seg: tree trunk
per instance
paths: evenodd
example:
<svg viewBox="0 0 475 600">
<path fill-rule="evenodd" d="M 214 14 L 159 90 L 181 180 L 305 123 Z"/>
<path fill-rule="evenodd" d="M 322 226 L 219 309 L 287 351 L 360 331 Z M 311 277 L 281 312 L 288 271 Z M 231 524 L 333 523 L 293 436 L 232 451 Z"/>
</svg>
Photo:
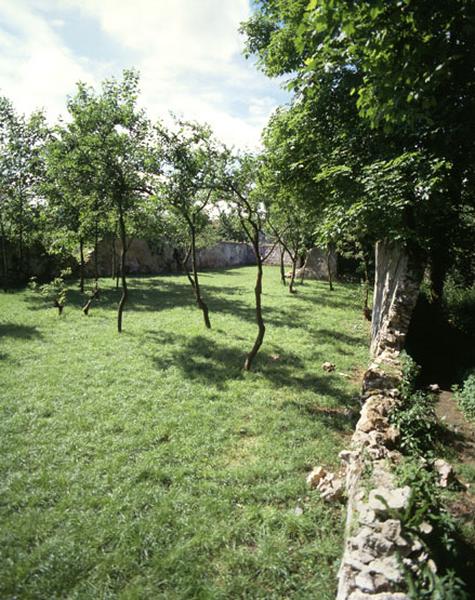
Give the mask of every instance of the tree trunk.
<svg viewBox="0 0 475 600">
<path fill-rule="evenodd" d="M 328 247 L 326 257 L 327 261 L 328 279 L 330 292 L 334 290 L 333 283 L 333 275 L 332 271 L 330 258 L 331 256 L 331 251 L 330 247 Z"/>
<path fill-rule="evenodd" d="M 5 237 L 5 233 L 3 220 L 0 214 L 0 232 L 2 243 L 2 284 L 4 292 L 8 292 L 8 267 L 6 249 Z"/>
<path fill-rule="evenodd" d="M 95 223 L 94 242 L 94 277 L 97 288 L 98 276 L 99 278 L 98 267 L 98 229 L 97 218 Z"/>
<path fill-rule="evenodd" d="M 255 288 L 255 304 L 256 320 L 258 327 L 258 333 L 252 349 L 248 354 L 245 361 L 244 368 L 247 372 L 251 369 L 253 361 L 263 342 L 265 331 L 265 326 L 262 314 L 262 305 L 261 301 L 262 293 L 262 286 L 263 272 L 262 261 L 259 250 L 259 236 L 258 231 L 256 231 L 253 242 L 253 246 L 256 258 L 257 266 L 257 272 Z"/>
<path fill-rule="evenodd" d="M 295 254 L 291 256 L 292 264 L 292 268 L 291 275 L 289 283 L 289 293 L 293 294 L 294 293 L 295 293 L 294 285 L 296 272 L 298 256 L 298 253 L 295 253 Z"/>
<path fill-rule="evenodd" d="M 201 297 L 201 293 L 197 269 L 196 250 L 196 232 L 194 224 L 189 222 L 190 227 L 191 239 L 191 257 L 192 261 L 193 283 L 194 283 L 193 288 L 195 294 L 196 300 L 198 307 L 202 310 L 204 319 L 205 325 L 208 329 L 211 329 L 211 325 L 209 317 L 209 311 L 208 307 Z"/>
<path fill-rule="evenodd" d="M 190 246 L 183 260 L 181 261 L 183 270 L 185 272 L 194 293 L 195 283 L 192 277 L 188 268 L 188 262 L 190 258 L 192 250 L 192 247 L 190 243 Z"/>
<path fill-rule="evenodd" d="M 365 255 L 362 249 L 364 276 L 364 293 L 363 310 L 366 314 L 369 310 L 369 290 L 370 286 L 369 277 L 368 263 Z"/>
<path fill-rule="evenodd" d="M 377 357 L 386 349 L 397 351 L 402 350 L 414 308 L 418 297 L 424 269 L 424 261 L 419 253 L 406 247 L 399 243 L 385 240 L 377 243 L 375 252 L 376 268 L 372 320 L 371 343 L 371 353 L 373 357 Z"/>
<path fill-rule="evenodd" d="M 442 299 L 445 281 L 449 263 L 448 256 L 448 252 L 444 249 L 438 249 L 433 252 L 430 258 L 430 285 L 431 299 L 433 303 L 440 305 Z"/>
<path fill-rule="evenodd" d="M 295 293 L 294 284 L 296 275 L 297 263 L 299 256 L 299 243 L 297 242 L 293 249 L 293 253 L 289 252 L 292 262 L 292 267 L 290 280 L 289 285 L 289 293 Z"/>
<path fill-rule="evenodd" d="M 301 257 L 301 263 L 299 268 L 301 272 L 300 277 L 300 284 L 303 285 L 305 277 L 305 269 L 306 257 L 304 252 Z"/>
<path fill-rule="evenodd" d="M 79 285 L 81 294 L 82 293 L 84 293 L 84 270 L 85 266 L 84 255 L 84 242 L 82 237 L 81 236 L 79 241 L 80 259 L 80 283 Z"/>
<path fill-rule="evenodd" d="M 285 250 L 281 243 L 280 248 L 280 271 L 281 281 L 282 285 L 286 285 L 285 271 L 285 267 L 284 260 Z"/>
<path fill-rule="evenodd" d="M 58 309 L 58 313 L 60 317 L 61 316 L 63 312 L 64 306 L 63 304 L 59 303 L 58 299 L 57 301 L 56 299 L 53 304 Z"/>
<path fill-rule="evenodd" d="M 115 245 L 116 240 L 115 236 L 112 237 L 111 252 L 111 261 L 112 259 L 111 268 L 111 279 L 114 279 L 116 276 L 117 264 L 117 259 Z"/>
<path fill-rule="evenodd" d="M 82 309 L 83 313 L 87 316 L 89 312 L 91 306 L 93 302 L 99 295 L 99 291 L 98 287 L 94 287 L 88 300 Z"/>
<path fill-rule="evenodd" d="M 123 210 L 121 200 L 119 203 L 119 228 L 121 243 L 122 244 L 120 260 L 120 273 L 122 285 L 122 295 L 119 302 L 118 309 L 118 333 L 122 333 L 122 321 L 123 311 L 128 298 L 128 291 L 126 277 L 126 254 L 127 250 L 126 237 L 126 231 Z"/>
</svg>

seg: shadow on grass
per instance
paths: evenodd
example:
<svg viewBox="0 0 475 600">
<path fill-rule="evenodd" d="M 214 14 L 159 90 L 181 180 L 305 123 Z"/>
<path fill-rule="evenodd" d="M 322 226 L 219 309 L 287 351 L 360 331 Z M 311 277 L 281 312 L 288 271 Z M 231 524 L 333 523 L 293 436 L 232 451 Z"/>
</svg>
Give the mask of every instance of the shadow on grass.
<svg viewBox="0 0 475 600">
<path fill-rule="evenodd" d="M 207 386 L 213 386 L 219 390 L 227 390 L 229 382 L 243 380 L 247 375 L 243 370 L 243 365 L 246 354 L 245 350 L 221 344 L 204 336 L 196 336 L 190 339 L 179 335 L 148 332 L 147 337 L 157 345 L 172 344 L 179 346 L 166 356 L 151 356 L 157 369 L 165 370 L 173 366 L 178 367 L 188 381 L 195 381 Z M 255 360 L 253 373 L 268 380 L 274 388 L 315 392 L 330 396 L 341 406 L 348 406 L 350 400 L 345 392 L 334 385 L 333 375 L 318 376 L 304 371 L 306 365 L 298 356 L 278 347 L 273 354 L 261 349 Z M 343 410 L 324 409 L 320 411 L 315 408 L 316 418 L 322 418 L 331 426 L 341 428 L 348 425 L 348 414 Z M 295 406 L 301 406 L 296 401 Z"/>
<path fill-rule="evenodd" d="M 188 306 L 195 309 L 196 305 L 191 287 L 183 274 L 176 274 L 158 278 L 129 277 L 129 298 L 125 310 L 158 312 Z M 203 297 L 209 308 L 211 321 L 214 313 L 228 315 L 249 322 L 255 322 L 255 312 L 252 304 L 239 298 L 243 294 L 252 294 L 253 286 L 220 286 L 205 280 L 214 273 L 201 273 L 204 279 L 202 289 Z M 283 293 L 281 307 L 266 305 L 265 291 L 264 289 L 263 310 L 266 324 L 276 327 L 284 327 L 294 329 L 304 328 L 308 331 L 308 318 L 305 310 L 297 305 L 290 307 L 284 303 L 287 299 Z M 93 303 L 92 310 L 98 307 L 116 310 L 122 292 L 112 287 L 101 288 L 100 297 Z M 331 292 L 318 293 L 315 298 L 303 298 L 315 304 L 326 306 L 340 306 L 346 309 L 351 308 L 351 301 L 336 302 Z M 314 330 L 313 334 L 320 340 L 322 335 L 330 341 L 337 340 L 344 342 L 360 342 L 360 338 L 347 336 L 325 330 Z M 79 309 L 86 302 L 87 294 L 83 294 L 77 289 L 68 289 L 67 307 Z M 29 308 L 33 310 L 43 310 L 47 305 L 42 297 L 31 295 L 28 299 Z M 238 271 L 228 270 L 225 275 L 238 275 Z"/>
<path fill-rule="evenodd" d="M 0 338 L 5 337 L 13 337 L 17 339 L 21 339 L 28 340 L 41 337 L 40 333 L 36 327 L 11 323 L 0 323 Z"/>
</svg>

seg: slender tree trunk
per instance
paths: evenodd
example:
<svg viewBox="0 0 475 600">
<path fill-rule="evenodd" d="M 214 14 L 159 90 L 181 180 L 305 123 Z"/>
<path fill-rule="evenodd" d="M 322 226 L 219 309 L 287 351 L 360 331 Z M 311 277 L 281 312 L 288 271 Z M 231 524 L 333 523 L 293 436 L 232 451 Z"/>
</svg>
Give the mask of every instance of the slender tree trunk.
<svg viewBox="0 0 475 600">
<path fill-rule="evenodd" d="M 2 284 L 4 292 L 8 292 L 8 267 L 6 249 L 5 237 L 5 233 L 2 215 L 0 213 L 0 231 L 2 243 Z"/>
<path fill-rule="evenodd" d="M 209 311 L 208 307 L 201 297 L 201 293 L 197 269 L 196 244 L 196 232 L 195 228 L 194 223 L 189 223 L 190 227 L 191 239 L 191 250 L 192 268 L 194 284 L 193 287 L 198 307 L 202 310 L 204 319 L 205 325 L 208 329 L 211 329 L 211 325 L 209 317 Z"/>
<path fill-rule="evenodd" d="M 300 273 L 300 285 L 304 285 L 303 284 L 305 277 L 305 265 L 307 258 L 305 255 L 303 255 L 300 260 L 301 260 Z"/>
<path fill-rule="evenodd" d="M 330 292 L 334 290 L 333 283 L 333 276 L 331 266 L 330 255 L 331 257 L 331 250 L 329 246 L 327 249 L 327 253 L 326 257 L 327 261 L 328 279 Z"/>
<path fill-rule="evenodd" d="M 448 264 L 448 252 L 444 249 L 438 249 L 431 254 L 430 261 L 430 285 L 431 299 L 434 304 L 440 305 L 442 300 L 446 274 L 447 274 Z"/>
<path fill-rule="evenodd" d="M 126 237 L 126 231 L 122 203 L 122 198 L 119 202 L 119 230 L 122 247 L 121 249 L 120 264 L 120 273 L 122 285 L 122 295 L 119 302 L 118 309 L 118 333 L 122 333 L 122 323 L 123 311 L 128 298 L 128 291 L 126 277 L 126 254 L 127 250 Z"/>
<path fill-rule="evenodd" d="M 188 262 L 190 258 L 192 250 L 192 247 L 190 243 L 190 246 L 184 258 L 181 262 L 182 262 L 182 267 L 187 276 L 188 279 L 194 292 L 195 284 L 195 283 L 192 277 L 188 268 Z"/>
<path fill-rule="evenodd" d="M 364 273 L 364 290 L 363 309 L 363 313 L 365 317 L 368 321 L 372 321 L 372 313 L 369 307 L 369 297 L 370 285 L 369 276 L 368 261 L 365 253 L 363 248 L 361 247 L 363 265 Z"/>
<path fill-rule="evenodd" d="M 114 279 L 116 275 L 116 271 L 117 267 L 116 262 L 116 256 L 115 245 L 116 237 L 114 236 L 112 237 L 111 252 L 111 279 Z"/>
<path fill-rule="evenodd" d="M 261 300 L 262 296 L 262 290 L 263 268 L 259 248 L 259 233 L 256 228 L 254 238 L 252 241 L 257 263 L 257 272 L 255 288 L 255 304 L 256 320 L 258 327 L 258 333 L 252 348 L 245 359 L 244 368 L 247 372 L 251 369 L 253 361 L 263 342 L 265 331 L 265 326 L 262 313 L 262 304 Z"/>
<path fill-rule="evenodd" d="M 18 241 L 19 253 L 19 269 L 22 274 L 24 273 L 24 262 L 23 253 L 24 255 L 23 248 L 23 223 L 21 220 L 20 222 L 19 237 Z"/>
<path fill-rule="evenodd" d="M 299 245 L 297 242 L 297 245 L 293 254 L 291 254 L 292 265 L 292 269 L 291 274 L 289 285 L 289 290 L 290 294 L 295 293 L 294 285 L 296 273 L 297 263 L 298 257 Z"/>
<path fill-rule="evenodd" d="M 97 284 L 99 276 L 98 267 L 98 231 L 97 216 L 96 219 L 95 223 L 94 242 L 94 276 L 96 287 L 98 287 Z"/>
<path fill-rule="evenodd" d="M 58 309 L 58 313 L 60 317 L 61 316 L 63 312 L 64 306 L 63 304 L 59 303 L 58 299 L 57 301 L 56 299 L 53 304 Z"/>
<path fill-rule="evenodd" d="M 84 241 L 82 237 L 81 236 L 79 241 L 80 259 L 80 285 L 79 285 L 81 294 L 82 293 L 84 293 L 84 272 L 85 268 L 84 251 Z"/>
<path fill-rule="evenodd" d="M 286 285 L 285 271 L 285 267 L 284 260 L 285 251 L 284 247 L 280 244 L 280 271 L 281 281 L 282 285 Z"/>
<path fill-rule="evenodd" d="M 88 300 L 82 309 L 83 313 L 87 316 L 93 302 L 99 295 L 99 291 L 98 287 L 94 287 Z"/>
<path fill-rule="evenodd" d="M 289 283 L 289 293 L 293 294 L 295 291 L 294 286 L 296 270 L 297 258 L 298 257 L 294 256 L 292 258 L 292 268 L 291 275 Z"/>
</svg>

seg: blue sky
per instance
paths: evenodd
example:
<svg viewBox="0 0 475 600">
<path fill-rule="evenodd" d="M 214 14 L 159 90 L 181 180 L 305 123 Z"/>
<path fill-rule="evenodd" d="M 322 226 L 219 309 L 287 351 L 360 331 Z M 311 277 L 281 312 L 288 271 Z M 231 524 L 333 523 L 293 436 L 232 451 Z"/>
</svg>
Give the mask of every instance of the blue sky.
<svg viewBox="0 0 475 600">
<path fill-rule="evenodd" d="M 288 99 L 279 82 L 268 79 L 241 55 L 243 41 L 238 32 L 239 23 L 250 15 L 249 0 L 0 0 L 0 94 L 10 97 L 19 111 L 27 113 L 42 106 L 52 121 L 65 112 L 66 95 L 74 93 L 75 83 L 80 80 L 96 85 L 103 79 L 111 75 L 119 76 L 124 67 L 137 67 L 141 74 L 141 101 L 152 118 L 165 118 L 169 111 L 194 119 L 208 122 L 223 141 L 237 146 L 254 148 L 258 143 L 261 130 L 273 110 Z"/>
</svg>

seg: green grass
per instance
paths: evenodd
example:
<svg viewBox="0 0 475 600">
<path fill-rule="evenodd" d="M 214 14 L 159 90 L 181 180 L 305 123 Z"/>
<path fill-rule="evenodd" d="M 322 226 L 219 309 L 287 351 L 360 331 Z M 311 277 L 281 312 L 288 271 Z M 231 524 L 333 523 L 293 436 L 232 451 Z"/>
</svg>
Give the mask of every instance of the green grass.
<svg viewBox="0 0 475 600">
<path fill-rule="evenodd" d="M 348 441 L 354 424 L 347 408 L 358 410 L 355 381 L 341 375 L 364 367 L 367 361 L 367 326 L 361 317 L 359 286 L 339 284 L 332 294 L 324 283 L 308 282 L 292 297 L 281 287 L 277 268 L 265 270 L 263 305 L 268 332 L 251 374 L 240 369 L 255 336 L 253 305 L 254 268 L 245 268 L 202 274 L 203 293 L 209 304 L 213 329 L 207 332 L 183 275 L 132 279 L 122 335 L 116 333 L 115 311 L 118 295 L 109 279 L 101 281 L 104 292 L 88 318 L 80 314 L 80 293 L 71 290 L 63 318 L 30 290 L 0 295 L 0 451 L 0 598 L 125 598 L 129 599 L 222 598 L 334 598 L 344 522 L 344 508 L 323 503 L 316 493 L 307 491 L 304 477 L 314 464 L 338 468 L 338 452 Z M 336 373 L 325 373 L 320 367 L 325 360 L 336 363 Z"/>
</svg>

